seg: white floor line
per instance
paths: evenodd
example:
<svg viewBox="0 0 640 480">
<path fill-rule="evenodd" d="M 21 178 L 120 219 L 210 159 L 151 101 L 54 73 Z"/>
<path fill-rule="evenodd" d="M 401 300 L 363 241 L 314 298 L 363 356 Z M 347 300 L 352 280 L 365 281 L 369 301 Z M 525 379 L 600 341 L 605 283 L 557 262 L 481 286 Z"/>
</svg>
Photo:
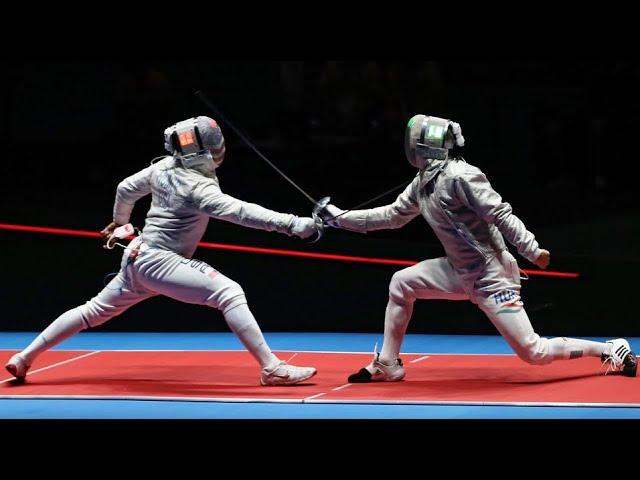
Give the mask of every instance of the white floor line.
<svg viewBox="0 0 640 480">
<path fill-rule="evenodd" d="M 410 361 L 410 363 L 416 363 L 421 361 L 430 357 L 429 355 L 425 355 L 425 356 L 420 357 L 416 359 Z"/>
<path fill-rule="evenodd" d="M 346 384 L 332 389 L 332 391 L 338 391 L 342 389 L 346 388 L 352 385 L 353 384 L 348 383 Z"/>
<path fill-rule="evenodd" d="M 297 351 L 296 353 L 294 353 L 291 357 L 290 356 L 288 360 L 286 360 L 286 363 L 289 363 L 292 359 L 298 355 Z"/>
<path fill-rule="evenodd" d="M 307 397 L 303 399 L 303 402 L 318 398 L 319 397 L 327 394 L 326 393 L 325 391 L 324 393 L 320 393 L 312 396 Z"/>
</svg>

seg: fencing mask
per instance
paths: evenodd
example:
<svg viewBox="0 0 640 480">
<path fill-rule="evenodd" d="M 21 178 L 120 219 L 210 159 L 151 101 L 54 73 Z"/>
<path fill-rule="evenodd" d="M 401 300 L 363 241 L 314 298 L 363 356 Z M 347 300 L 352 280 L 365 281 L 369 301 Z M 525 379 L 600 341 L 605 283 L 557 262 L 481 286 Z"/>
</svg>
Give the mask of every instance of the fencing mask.
<svg viewBox="0 0 640 480">
<path fill-rule="evenodd" d="M 408 161 L 415 167 L 421 170 L 427 166 L 430 160 L 446 160 L 451 149 L 464 146 L 464 138 L 462 134 L 460 125 L 449 120 L 436 117 L 419 114 L 412 117 L 408 123 L 405 134 L 405 151 Z"/>
<path fill-rule="evenodd" d="M 164 148 L 181 161 L 186 168 L 194 168 L 206 174 L 211 173 L 223 162 L 225 154 L 225 142 L 220 128 L 214 120 L 204 115 L 179 122 L 166 129 L 164 133 Z"/>
</svg>

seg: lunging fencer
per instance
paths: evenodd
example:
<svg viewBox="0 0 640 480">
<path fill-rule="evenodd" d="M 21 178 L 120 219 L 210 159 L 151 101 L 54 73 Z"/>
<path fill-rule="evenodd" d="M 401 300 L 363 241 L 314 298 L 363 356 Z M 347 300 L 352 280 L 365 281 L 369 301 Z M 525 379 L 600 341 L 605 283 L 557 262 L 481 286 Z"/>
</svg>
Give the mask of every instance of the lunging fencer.
<svg viewBox="0 0 640 480">
<path fill-rule="evenodd" d="M 316 368 L 292 366 L 279 359 L 270 349 L 248 305 L 246 296 L 240 285 L 203 261 L 191 258 L 212 217 L 252 228 L 307 238 L 317 233 L 318 227 L 313 219 L 272 211 L 255 204 L 242 201 L 222 192 L 218 181 L 217 170 L 225 158 L 225 142 L 221 129 L 212 118 L 201 116 L 178 122 L 164 131 L 165 149 L 171 154 L 126 179 L 118 185 L 113 212 L 113 221 L 101 232 L 109 247 L 115 243 L 114 230 L 128 224 L 136 201 L 147 194 L 153 195 L 143 231 L 126 246 L 118 273 L 99 294 L 84 304 L 62 314 L 34 339 L 32 343 L 8 361 L 5 368 L 20 381 L 24 381 L 27 372 L 37 356 L 84 329 L 97 327 L 139 302 L 153 296 L 162 295 L 187 303 L 206 305 L 221 311 L 228 325 L 260 365 L 260 384 L 265 385 L 288 385 L 303 382 L 316 374 Z"/>
<path fill-rule="evenodd" d="M 408 122 L 405 135 L 405 151 L 408 161 L 419 170 L 418 174 L 392 204 L 370 209 L 344 211 L 331 204 L 318 212 L 330 226 L 359 232 L 400 228 L 422 213 L 445 249 L 446 257 L 425 260 L 395 273 L 391 280 L 385 316 L 383 347 L 380 352 L 375 352 L 371 363 L 348 377 L 348 382 L 399 381 L 405 377 L 405 369 L 400 358 L 401 345 L 411 318 L 414 302 L 418 299 L 470 300 L 482 310 L 518 356 L 527 363 L 539 365 L 586 356 L 598 357 L 609 366 L 606 372 L 615 371 L 627 376 L 636 376 L 637 360 L 626 339 L 615 339 L 603 343 L 571 338 L 542 338 L 533 329 L 520 296 L 521 284 L 519 264 L 507 249 L 504 238 L 517 248 L 519 254 L 544 270 L 550 264 L 550 251 L 540 248 L 534 236 L 490 184 L 487 178 L 480 169 L 466 162 L 461 155 L 464 140 L 460 124 L 433 116 L 415 115 Z"/>
</svg>

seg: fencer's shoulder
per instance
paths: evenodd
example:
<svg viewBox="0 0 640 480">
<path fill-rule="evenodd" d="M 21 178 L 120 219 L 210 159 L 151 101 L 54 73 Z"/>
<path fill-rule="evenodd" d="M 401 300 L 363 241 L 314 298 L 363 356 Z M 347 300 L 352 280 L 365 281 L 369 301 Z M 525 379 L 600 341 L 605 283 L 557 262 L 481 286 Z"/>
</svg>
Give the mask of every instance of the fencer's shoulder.
<svg viewBox="0 0 640 480">
<path fill-rule="evenodd" d="M 470 164 L 463 160 L 454 159 L 449 161 L 447 165 L 447 173 L 451 176 L 456 178 L 465 179 L 477 178 L 480 176 L 485 176 L 481 169 L 475 166 Z"/>
<path fill-rule="evenodd" d="M 171 172 L 175 169 L 176 163 L 175 158 L 168 156 L 157 160 L 154 159 L 148 167 L 144 170 L 150 174 L 155 177 L 160 174 L 167 174 Z"/>
<path fill-rule="evenodd" d="M 159 170 L 164 170 L 175 167 L 176 161 L 172 156 L 166 156 L 157 161 L 152 161 L 151 166 L 152 169 Z"/>
<path fill-rule="evenodd" d="M 217 177 L 213 178 L 205 177 L 201 175 L 197 175 L 195 182 L 193 186 L 193 191 L 196 196 L 203 196 L 218 195 L 222 193 Z"/>
</svg>

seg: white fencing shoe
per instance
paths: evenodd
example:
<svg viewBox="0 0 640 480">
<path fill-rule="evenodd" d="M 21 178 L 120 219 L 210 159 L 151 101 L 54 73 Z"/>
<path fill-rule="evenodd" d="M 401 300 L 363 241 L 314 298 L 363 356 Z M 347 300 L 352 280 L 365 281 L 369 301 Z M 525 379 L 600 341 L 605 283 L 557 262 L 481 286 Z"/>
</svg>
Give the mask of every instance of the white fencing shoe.
<svg viewBox="0 0 640 480">
<path fill-rule="evenodd" d="M 611 344 L 611 353 L 608 355 L 604 353 L 601 357 L 603 364 L 608 364 L 608 368 L 605 374 L 612 372 L 621 372 L 624 376 L 635 377 L 637 372 L 637 356 L 631 351 L 629 343 L 624 339 L 615 339 L 605 342 Z"/>
<path fill-rule="evenodd" d="M 317 372 L 316 368 L 312 367 L 301 367 L 289 365 L 286 362 L 282 361 L 271 368 L 266 368 L 262 369 L 260 382 L 262 386 L 271 385 L 290 385 L 302 382 L 314 376 Z"/>
<path fill-rule="evenodd" d="M 14 354 L 10 359 L 5 366 L 6 370 L 15 377 L 17 381 L 21 383 L 25 381 L 26 374 L 30 367 L 26 362 L 19 354 Z"/>
</svg>

